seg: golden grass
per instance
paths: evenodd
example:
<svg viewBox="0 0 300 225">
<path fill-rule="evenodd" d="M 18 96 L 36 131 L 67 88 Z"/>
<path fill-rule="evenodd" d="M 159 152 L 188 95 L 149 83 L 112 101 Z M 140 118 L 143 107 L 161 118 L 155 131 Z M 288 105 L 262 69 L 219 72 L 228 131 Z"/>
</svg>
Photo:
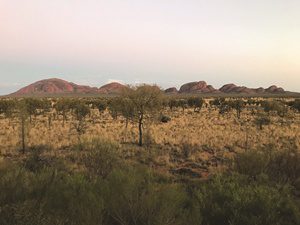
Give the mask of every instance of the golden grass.
<svg viewBox="0 0 300 225">
<path fill-rule="evenodd" d="M 280 146 L 284 140 L 293 139 L 298 147 L 300 146 L 300 116 L 296 114 L 293 118 L 281 118 L 277 116 L 272 116 L 272 124 L 265 126 L 263 130 L 259 130 L 254 123 L 254 118 L 250 113 L 245 111 L 239 121 L 235 116 L 233 112 L 226 116 L 219 115 L 218 111 L 210 111 L 204 109 L 199 113 L 195 113 L 187 110 L 184 114 L 180 111 L 165 111 L 164 113 L 170 116 L 172 119 L 169 123 L 145 122 L 145 133 L 150 136 L 153 142 L 160 145 L 175 146 L 180 145 L 184 142 L 199 146 L 205 145 L 217 151 L 226 148 L 243 149 L 247 146 L 249 148 L 255 148 L 264 144 L 275 143 Z M 34 118 L 32 124 L 28 123 L 27 145 L 49 145 L 56 149 L 65 148 L 77 142 L 77 134 L 73 127 L 74 121 L 69 114 L 69 119 L 65 122 L 65 126 L 62 126 L 62 118 L 53 120 L 50 129 L 48 126 L 48 118 L 45 116 L 38 116 Z M 111 139 L 118 142 L 124 141 L 126 133 L 127 142 L 136 142 L 137 138 L 137 124 L 130 123 L 126 132 L 124 119 L 120 117 L 116 120 L 112 119 L 108 112 L 98 115 L 97 111 L 93 111 L 92 118 L 86 118 L 87 128 L 86 133 L 81 137 L 84 139 L 90 139 L 96 137 Z M 0 149 L 13 150 L 20 144 L 20 125 L 17 119 L 6 119 L 2 118 L 0 121 L 1 128 L 0 139 Z"/>
<path fill-rule="evenodd" d="M 190 163 L 195 162 L 208 168 L 214 168 L 223 169 L 222 165 L 215 159 L 222 158 L 231 158 L 235 152 L 237 152 L 248 149 L 255 149 L 268 144 L 272 143 L 276 148 L 281 149 L 287 146 L 300 149 L 300 114 L 295 114 L 290 111 L 288 117 L 282 118 L 275 115 L 271 117 L 272 123 L 260 130 L 254 122 L 255 116 L 251 115 L 250 111 L 244 110 L 241 119 L 237 119 L 234 112 L 224 115 L 220 115 L 218 111 L 205 108 L 199 113 L 196 113 L 191 110 L 186 110 L 184 114 L 181 110 L 170 111 L 165 109 L 164 114 L 172 118 L 170 122 L 166 123 L 162 123 L 155 121 L 149 121 L 144 124 L 144 142 L 149 151 L 145 151 L 145 148 L 141 149 L 135 145 L 138 137 L 137 123 L 129 123 L 127 130 L 125 128 L 125 118 L 119 117 L 115 120 L 111 117 L 108 111 L 99 114 L 97 110 L 93 110 L 91 116 L 86 118 L 87 128 L 85 134 L 81 135 L 81 140 L 88 141 L 94 138 L 110 139 L 119 143 L 123 146 L 124 157 L 129 158 L 138 156 L 139 160 L 151 166 L 158 168 L 162 171 L 168 171 L 175 168 L 184 167 L 194 167 Z M 52 120 L 51 128 L 48 125 L 48 117 L 44 115 L 40 115 L 33 119 L 31 125 L 28 121 L 27 129 L 28 133 L 26 139 L 27 146 L 44 145 L 51 146 L 52 152 L 47 154 L 58 155 L 78 142 L 78 136 L 73 127 L 74 120 L 71 115 L 68 115 L 68 119 L 63 127 L 61 117 Z M 0 122 L 1 129 L 0 134 L 0 155 L 5 156 L 18 155 L 20 147 L 20 124 L 17 118 L 11 119 L 1 117 Z M 185 144 L 189 150 L 188 155 L 182 157 Z M 209 172 L 201 169 L 202 176 L 206 176 Z M 180 157 L 176 157 L 179 153 Z"/>
</svg>

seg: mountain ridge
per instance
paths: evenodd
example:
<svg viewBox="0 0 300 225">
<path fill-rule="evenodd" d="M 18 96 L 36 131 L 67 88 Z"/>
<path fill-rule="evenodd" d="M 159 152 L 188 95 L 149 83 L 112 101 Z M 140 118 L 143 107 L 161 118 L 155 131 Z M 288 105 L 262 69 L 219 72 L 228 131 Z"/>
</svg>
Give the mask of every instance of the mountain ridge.
<svg viewBox="0 0 300 225">
<path fill-rule="evenodd" d="M 15 92 L 8 95 L 14 97 L 34 95 L 38 96 L 43 95 L 59 95 L 78 94 L 80 95 L 91 94 L 95 95 L 100 94 L 120 94 L 123 88 L 128 86 L 117 82 L 112 82 L 104 85 L 100 87 L 93 87 L 86 85 L 81 85 L 61 79 L 57 78 L 50 78 L 37 81 L 22 88 Z M 258 87 L 260 88 L 249 88 L 245 86 L 239 86 L 235 84 L 231 83 L 223 85 L 221 88 L 217 89 L 212 86 L 204 81 L 195 81 L 193 82 L 189 82 L 181 85 L 179 89 L 175 87 L 171 87 L 164 90 L 165 94 L 243 94 L 247 95 L 256 94 L 281 94 L 294 93 L 286 91 L 282 88 L 275 85 L 271 85 L 270 87 L 266 88 Z"/>
</svg>

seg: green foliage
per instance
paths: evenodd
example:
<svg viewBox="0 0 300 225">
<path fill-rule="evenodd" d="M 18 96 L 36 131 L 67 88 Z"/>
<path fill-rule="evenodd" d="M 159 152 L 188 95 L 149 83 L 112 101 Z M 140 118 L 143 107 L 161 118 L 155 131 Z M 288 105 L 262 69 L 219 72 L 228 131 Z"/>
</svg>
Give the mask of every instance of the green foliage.
<svg viewBox="0 0 300 225">
<path fill-rule="evenodd" d="M 0 168 L 0 225 L 9 225 L 37 224 L 46 225 L 54 224 L 77 225 L 108 225 L 112 224 L 121 225 L 141 224 L 168 225 L 217 225 L 221 224 L 228 225 L 250 225 L 254 224 L 263 225 L 270 225 L 277 224 L 290 225 L 299 224 L 300 216 L 299 208 L 289 186 L 275 185 L 262 175 L 258 175 L 255 180 L 249 178 L 248 174 L 240 175 L 236 173 L 219 175 L 203 182 L 194 182 L 174 183 L 170 179 L 164 178 L 148 169 L 138 166 L 129 166 L 125 164 L 119 168 L 115 167 L 105 176 L 86 176 L 78 172 L 69 173 L 58 168 L 45 167 L 37 170 L 28 170 L 15 165 L 9 164 Z M 90 149 L 107 148 L 106 155 L 113 148 L 111 144 L 97 144 L 93 142 Z M 96 156 L 100 164 L 106 160 Z M 89 172 L 94 174 L 94 170 L 89 168 Z M 101 157 L 108 158 L 101 153 Z"/>
<path fill-rule="evenodd" d="M 211 100 L 210 104 L 214 106 L 217 106 L 218 107 L 224 104 L 225 100 L 225 98 L 216 98 L 212 100 Z"/>
<path fill-rule="evenodd" d="M 263 106 L 264 111 L 270 114 L 272 112 L 276 112 L 279 116 L 283 117 L 285 116 L 287 112 L 287 108 L 285 104 L 279 101 L 263 101 L 261 104 L 262 108 Z"/>
<path fill-rule="evenodd" d="M 203 217 L 202 225 L 251 225 L 255 224 L 260 225 L 271 225 L 275 224 L 290 225 L 299 224 L 300 220 L 300 213 L 296 203 L 290 195 L 291 193 L 289 188 L 285 187 L 279 189 L 271 185 L 257 182 L 249 182 L 247 176 L 236 175 L 226 176 L 218 176 L 214 178 L 208 183 L 200 187 L 200 190 L 196 191 L 198 200 L 200 204 L 200 212 Z"/>
<path fill-rule="evenodd" d="M 119 153 L 119 148 L 117 144 L 113 142 L 103 140 L 99 139 L 93 139 L 93 140 L 89 142 L 84 144 L 85 149 L 87 152 L 84 156 L 83 161 L 85 166 L 88 170 L 90 176 L 107 177 L 114 169 L 119 167 L 121 163 Z"/>
<path fill-rule="evenodd" d="M 160 121 L 163 123 L 167 123 L 172 120 L 171 119 L 169 116 L 165 115 L 162 114 L 160 117 Z"/>
<path fill-rule="evenodd" d="M 72 107 L 73 113 L 76 119 L 77 120 L 79 121 L 84 119 L 87 115 L 89 115 L 90 112 L 90 108 L 85 104 L 79 101 L 79 102 L 75 103 L 77 104 L 72 105 Z"/>
<path fill-rule="evenodd" d="M 288 104 L 291 106 L 291 107 L 299 112 L 300 112 L 300 99 L 297 99 L 293 101 Z"/>
<path fill-rule="evenodd" d="M 33 172 L 34 172 L 38 171 L 42 169 L 46 166 L 46 162 L 42 160 L 41 154 L 46 150 L 48 150 L 48 146 L 34 146 L 29 149 L 28 150 L 30 154 L 31 155 L 27 158 L 26 159 L 24 166 L 27 169 Z"/>
<path fill-rule="evenodd" d="M 143 142 L 143 124 L 146 117 L 149 118 L 158 113 L 162 107 L 163 99 L 163 95 L 161 90 L 157 86 L 153 85 L 154 86 L 148 85 L 142 85 L 129 89 L 125 89 L 122 94 L 123 100 L 126 103 L 122 106 L 128 105 L 131 107 L 130 109 L 134 120 L 138 121 L 139 137 L 139 145 L 142 146 Z"/>
<path fill-rule="evenodd" d="M 32 172 L 38 172 L 48 168 L 63 170 L 65 170 L 65 166 L 62 160 L 60 160 L 54 157 L 47 157 L 43 154 L 47 154 L 51 149 L 50 146 L 44 145 L 40 145 L 36 146 L 32 146 L 28 148 L 28 154 L 25 161 L 24 162 L 24 168 Z"/>
<path fill-rule="evenodd" d="M 201 109 L 204 103 L 204 100 L 202 98 L 196 97 L 191 97 L 187 99 L 187 104 L 188 102 L 189 107 L 193 107 L 195 112 L 199 112 Z"/>
<path fill-rule="evenodd" d="M 50 111 L 51 106 L 51 102 L 50 101 L 46 99 L 30 98 L 24 98 L 18 102 L 18 107 L 20 112 L 21 110 L 21 113 L 25 113 L 29 116 L 30 120 L 31 123 L 32 121 L 32 116 L 36 116 L 45 112 L 46 112 Z"/>
<path fill-rule="evenodd" d="M 174 99 L 176 98 L 171 98 L 170 100 L 169 98 L 168 105 L 171 111 L 172 110 L 175 108 L 179 107 L 178 100 Z"/>
<path fill-rule="evenodd" d="M 260 130 L 264 129 L 263 128 L 263 126 L 268 125 L 271 123 L 271 120 L 269 116 L 264 114 L 259 114 L 255 119 L 255 124 L 259 126 Z"/>
<path fill-rule="evenodd" d="M 129 120 L 133 120 L 136 114 L 135 109 L 133 105 L 133 103 L 130 99 L 121 97 L 116 97 L 112 99 L 111 99 L 109 103 L 109 109 L 111 116 L 115 119 L 120 115 L 122 115 L 127 121 Z"/>
<path fill-rule="evenodd" d="M 107 102 L 105 101 L 98 101 L 95 103 L 96 107 L 100 113 L 104 112 L 106 110 L 107 106 Z"/>
<path fill-rule="evenodd" d="M 244 174 L 252 178 L 254 178 L 266 172 L 269 163 L 270 157 L 270 155 L 265 153 L 264 151 L 253 150 L 249 150 L 242 153 L 238 153 L 235 157 L 234 164 L 234 171 L 236 171 L 242 174 Z"/>
<path fill-rule="evenodd" d="M 154 180 L 154 174 L 151 174 L 149 171 L 141 169 L 131 169 L 123 171 L 115 171 L 108 179 L 105 188 L 105 200 L 109 215 L 108 224 L 122 224 L 126 225 L 137 224 L 170 225 L 177 224 L 184 224 L 179 222 L 187 221 L 186 220 L 183 213 L 187 202 L 187 196 L 179 185 L 169 185 L 156 183 Z"/>
<path fill-rule="evenodd" d="M 300 154 L 297 150 L 291 149 L 278 150 L 274 149 L 270 146 L 266 146 L 268 147 L 262 149 L 256 150 L 252 150 L 237 154 L 234 161 L 234 170 L 242 174 L 244 174 L 254 179 L 263 174 L 268 176 L 269 179 L 274 181 L 274 182 L 286 184 L 287 183 L 294 184 L 300 176 Z"/>
<path fill-rule="evenodd" d="M 252 98 L 248 98 L 246 102 L 247 105 L 250 106 L 255 106 L 259 104 L 260 103 L 256 100 Z"/>
<path fill-rule="evenodd" d="M 116 97 L 112 99 L 108 102 L 108 105 L 109 111 L 113 119 L 117 119 L 119 115 L 123 114 L 122 113 L 122 105 L 124 105 L 123 102 L 124 99 L 120 97 Z"/>
<path fill-rule="evenodd" d="M 0 100 L 0 114 L 4 114 L 6 117 L 10 117 L 12 116 L 14 111 L 16 108 L 16 102 L 13 100 Z"/>
<path fill-rule="evenodd" d="M 59 99 L 54 106 L 54 107 L 58 113 L 64 114 L 68 111 L 70 110 L 70 106 L 71 102 L 70 99 L 66 99 L 62 98 L 63 99 Z"/>
<path fill-rule="evenodd" d="M 85 178 L 79 174 L 70 176 L 65 173 L 58 173 L 52 170 L 43 170 L 38 173 L 33 173 L 17 168 L 11 167 L 0 171 L 1 175 L 0 180 L 0 225 L 13 225 L 36 224 L 40 225 L 61 224 L 79 225 L 86 224 L 97 225 L 102 224 L 103 216 L 103 203 L 102 198 L 97 188 L 93 185 Z"/>
<path fill-rule="evenodd" d="M 223 115 L 231 111 L 232 107 L 231 109 L 230 103 L 229 105 L 228 102 L 224 102 L 220 105 L 219 106 L 219 114 Z"/>
<path fill-rule="evenodd" d="M 228 104 L 232 109 L 236 110 L 237 119 L 238 118 L 240 118 L 241 114 L 242 111 L 245 106 L 245 102 L 243 100 L 239 99 L 236 100 L 227 102 L 229 103 Z"/>
</svg>

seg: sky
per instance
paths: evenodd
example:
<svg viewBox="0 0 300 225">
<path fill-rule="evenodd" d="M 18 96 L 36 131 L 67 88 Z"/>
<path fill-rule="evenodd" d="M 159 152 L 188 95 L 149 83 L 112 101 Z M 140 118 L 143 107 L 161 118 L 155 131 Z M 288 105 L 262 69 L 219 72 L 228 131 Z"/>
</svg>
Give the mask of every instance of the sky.
<svg viewBox="0 0 300 225">
<path fill-rule="evenodd" d="M 300 0 L 294 0 L 144 0 L 0 0 L 0 94 L 7 94 L 38 80 L 55 77 L 81 84 L 100 86 L 111 81 L 118 81 L 129 84 L 146 83 L 155 83 L 164 88 L 173 86 L 177 87 L 186 82 L 203 80 L 217 88 L 227 83 L 234 83 L 251 87 L 267 87 L 274 84 L 291 91 L 300 91 Z"/>
</svg>

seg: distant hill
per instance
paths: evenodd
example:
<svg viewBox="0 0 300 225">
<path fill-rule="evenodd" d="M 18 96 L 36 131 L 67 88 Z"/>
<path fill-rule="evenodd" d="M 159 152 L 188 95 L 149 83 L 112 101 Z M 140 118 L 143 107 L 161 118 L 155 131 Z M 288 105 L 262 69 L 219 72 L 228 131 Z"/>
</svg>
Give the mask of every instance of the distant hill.
<svg viewBox="0 0 300 225">
<path fill-rule="evenodd" d="M 266 89 L 261 87 L 259 88 L 250 88 L 243 86 L 238 86 L 234 84 L 227 84 L 218 89 L 214 88 L 212 85 L 208 85 L 205 81 L 194 81 L 196 82 L 191 82 L 183 84 L 180 88 L 178 92 L 178 93 L 187 94 L 195 94 L 199 93 L 208 94 L 221 94 L 219 95 L 226 94 L 252 94 L 256 95 L 263 94 L 286 94 L 291 93 L 284 90 L 283 88 L 273 85 Z M 171 88 L 165 89 L 165 93 L 177 93 L 177 89 Z"/>
<path fill-rule="evenodd" d="M 285 90 L 282 88 L 278 87 L 274 85 L 270 86 L 270 87 L 265 89 L 261 87 L 259 88 L 250 88 L 243 86 L 238 86 L 234 84 L 226 84 L 219 89 L 219 91 L 226 93 L 234 93 L 253 94 L 260 94 L 264 93 L 275 94 L 280 94 L 285 93 Z"/>
<path fill-rule="evenodd" d="M 30 96 L 34 95 L 39 96 L 56 95 L 61 94 L 59 95 L 70 94 L 118 94 L 126 86 L 119 83 L 115 82 L 105 85 L 99 88 L 95 87 L 92 87 L 84 85 L 80 85 L 60 79 L 56 78 L 52 78 L 38 81 L 23 88 L 14 93 L 10 94 L 10 96 Z"/>
<path fill-rule="evenodd" d="M 98 89 L 98 92 L 104 94 L 120 94 L 124 88 L 125 86 L 126 88 L 126 86 L 117 82 L 114 82 L 104 85 Z"/>
<path fill-rule="evenodd" d="M 179 90 L 179 93 L 213 93 L 220 92 L 211 85 L 209 85 L 204 81 L 200 81 L 198 82 L 190 82 L 182 85 Z"/>
<path fill-rule="evenodd" d="M 103 94 L 107 95 L 114 94 L 120 94 L 125 87 L 128 86 L 115 82 L 110 83 L 102 86 L 100 88 L 87 86 L 85 85 L 80 85 L 60 79 L 56 78 L 51 78 L 38 81 L 23 88 L 9 95 L 13 97 L 32 96 L 41 96 L 64 95 L 92 95 Z M 238 86 L 234 84 L 224 84 L 221 88 L 217 89 L 203 81 L 196 81 L 183 84 L 179 89 L 179 90 L 175 87 L 169 88 L 163 91 L 168 94 L 202 94 L 227 95 L 238 94 L 247 95 L 290 94 L 300 94 L 286 91 L 283 88 L 273 85 L 267 88 L 250 88 L 243 86 Z"/>
</svg>

